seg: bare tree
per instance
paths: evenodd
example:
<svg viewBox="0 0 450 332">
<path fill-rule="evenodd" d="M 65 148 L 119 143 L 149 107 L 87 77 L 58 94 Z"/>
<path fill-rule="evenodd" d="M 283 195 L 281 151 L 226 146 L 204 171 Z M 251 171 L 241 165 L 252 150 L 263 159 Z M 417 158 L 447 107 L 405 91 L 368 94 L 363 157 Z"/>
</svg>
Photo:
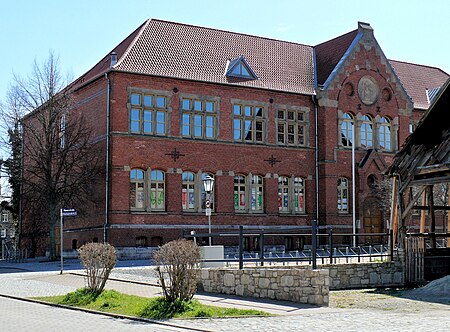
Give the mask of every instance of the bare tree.
<svg viewBox="0 0 450 332">
<path fill-rule="evenodd" d="M 25 79 L 16 76 L 8 94 L 8 101 L 3 113 L 3 118 L 8 118 L 7 123 L 18 129 L 13 133 L 19 136 L 22 143 L 20 161 L 15 160 L 14 166 L 21 165 L 21 186 L 22 226 L 23 236 L 41 236 L 43 232 L 48 232 L 50 259 L 56 259 L 56 227 L 59 221 L 59 208 L 80 206 L 89 194 L 93 181 L 97 178 L 99 170 L 99 154 L 94 143 L 91 129 L 76 108 L 73 91 L 67 86 L 60 73 L 57 57 L 51 52 L 46 62 L 40 66 L 35 62 L 32 74 Z M 17 153 L 12 153 L 12 158 L 18 158 Z"/>
</svg>

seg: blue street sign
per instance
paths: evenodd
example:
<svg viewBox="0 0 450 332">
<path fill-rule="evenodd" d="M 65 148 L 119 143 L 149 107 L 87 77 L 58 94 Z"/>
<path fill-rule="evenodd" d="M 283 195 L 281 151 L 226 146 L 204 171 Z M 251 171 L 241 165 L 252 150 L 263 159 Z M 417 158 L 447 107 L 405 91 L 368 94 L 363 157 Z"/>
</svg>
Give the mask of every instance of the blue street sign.
<svg viewBox="0 0 450 332">
<path fill-rule="evenodd" d="M 75 209 L 71 208 L 72 209 L 62 209 L 61 212 L 61 216 L 65 216 L 63 217 L 70 216 L 77 216 L 77 211 Z"/>
</svg>

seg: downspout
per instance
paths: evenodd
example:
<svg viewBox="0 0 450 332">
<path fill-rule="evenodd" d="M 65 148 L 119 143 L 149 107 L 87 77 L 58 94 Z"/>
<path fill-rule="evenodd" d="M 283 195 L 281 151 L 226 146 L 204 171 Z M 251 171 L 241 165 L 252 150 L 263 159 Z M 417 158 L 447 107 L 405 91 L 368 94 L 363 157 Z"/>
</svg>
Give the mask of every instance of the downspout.
<svg viewBox="0 0 450 332">
<path fill-rule="evenodd" d="M 109 165 L 110 153 L 110 88 L 111 90 L 110 84 L 110 80 L 108 76 L 108 72 L 105 73 L 105 78 L 107 81 L 107 91 L 106 114 L 106 147 L 105 170 L 105 217 L 103 229 L 103 242 L 106 243 L 107 241 L 107 231 L 109 220 L 109 177 L 110 169 Z"/>
<path fill-rule="evenodd" d="M 317 224 L 318 229 L 320 225 L 319 220 L 319 145 L 318 140 L 319 140 L 318 117 L 318 108 L 317 91 L 318 89 L 317 76 L 316 55 L 314 47 L 313 49 L 312 47 L 313 67 L 314 89 L 314 93 L 311 97 L 312 101 L 314 105 L 315 127 L 315 181 L 316 203 L 316 216 L 315 216 Z"/>
<path fill-rule="evenodd" d="M 316 95 L 312 95 L 312 101 L 314 105 L 315 127 L 315 183 L 316 205 L 316 210 L 315 215 L 316 213 L 317 226 L 319 226 L 319 155 L 318 134 L 318 108 L 317 99 Z"/>
</svg>

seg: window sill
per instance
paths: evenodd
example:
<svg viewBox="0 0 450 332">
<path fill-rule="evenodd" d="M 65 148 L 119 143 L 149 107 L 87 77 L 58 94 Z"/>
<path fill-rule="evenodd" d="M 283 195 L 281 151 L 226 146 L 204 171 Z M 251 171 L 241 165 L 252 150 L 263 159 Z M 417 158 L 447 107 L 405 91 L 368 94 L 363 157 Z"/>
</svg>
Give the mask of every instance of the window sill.
<svg viewBox="0 0 450 332">
<path fill-rule="evenodd" d="M 130 213 L 133 214 L 155 214 L 166 215 L 169 213 L 166 211 L 155 211 L 139 210 L 130 210 Z"/>
</svg>

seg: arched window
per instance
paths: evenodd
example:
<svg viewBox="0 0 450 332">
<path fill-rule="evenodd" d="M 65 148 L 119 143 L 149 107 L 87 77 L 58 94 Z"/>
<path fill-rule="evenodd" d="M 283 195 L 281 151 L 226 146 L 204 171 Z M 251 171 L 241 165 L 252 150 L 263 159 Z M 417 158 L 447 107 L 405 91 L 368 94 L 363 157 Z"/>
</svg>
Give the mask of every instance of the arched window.
<svg viewBox="0 0 450 332">
<path fill-rule="evenodd" d="M 210 203 L 210 207 L 213 212 L 214 210 L 214 199 L 215 185 L 216 185 L 214 180 L 214 182 L 212 190 L 209 195 L 209 197 L 208 198 L 204 187 L 203 182 L 207 177 L 213 178 L 215 179 L 214 175 L 210 173 L 202 173 L 201 193 L 201 204 L 202 210 L 205 210 L 206 206 L 206 199 L 209 199 Z"/>
<path fill-rule="evenodd" d="M 164 172 L 157 170 L 152 170 L 150 177 L 150 208 L 154 210 L 165 211 L 165 179 Z"/>
<path fill-rule="evenodd" d="M 183 172 L 182 175 L 182 207 L 183 211 L 195 211 L 195 174 L 191 172 Z"/>
<path fill-rule="evenodd" d="M 295 177 L 294 180 L 294 211 L 297 212 L 305 212 L 305 183 L 303 178 L 299 177 Z"/>
<path fill-rule="evenodd" d="M 391 151 L 391 122 L 387 117 L 383 117 L 380 121 L 379 132 L 379 143 L 380 149 Z"/>
<path fill-rule="evenodd" d="M 234 207 L 235 211 L 243 212 L 246 211 L 246 188 L 246 177 L 243 175 L 236 175 L 234 178 Z"/>
<path fill-rule="evenodd" d="M 285 213 L 289 212 L 290 208 L 289 199 L 290 194 L 289 185 L 289 178 L 284 176 L 280 176 L 278 179 L 278 202 L 279 212 L 285 212 Z"/>
<path fill-rule="evenodd" d="M 337 202 L 338 208 L 338 212 L 343 213 L 347 213 L 349 210 L 349 205 L 348 207 L 349 202 L 348 193 L 348 180 L 345 178 L 339 178 L 337 184 L 337 190 L 338 198 Z"/>
<path fill-rule="evenodd" d="M 253 175 L 252 177 L 251 184 L 250 193 L 251 191 L 251 210 L 257 212 L 262 212 L 263 210 L 263 179 L 262 177 L 257 175 Z"/>
<path fill-rule="evenodd" d="M 130 173 L 130 197 L 129 195 L 130 203 L 130 207 L 138 209 L 144 209 L 145 207 L 144 172 L 143 170 L 139 169 L 132 169 Z"/>
<path fill-rule="evenodd" d="M 342 146 L 347 147 L 351 147 L 353 143 L 354 120 L 353 116 L 349 113 L 344 113 L 342 122 L 341 127 L 341 142 Z"/>
<path fill-rule="evenodd" d="M 361 147 L 368 148 L 372 148 L 373 146 L 373 122 L 371 117 L 365 114 L 362 118 L 362 122 L 360 132 L 360 137 Z"/>
</svg>

